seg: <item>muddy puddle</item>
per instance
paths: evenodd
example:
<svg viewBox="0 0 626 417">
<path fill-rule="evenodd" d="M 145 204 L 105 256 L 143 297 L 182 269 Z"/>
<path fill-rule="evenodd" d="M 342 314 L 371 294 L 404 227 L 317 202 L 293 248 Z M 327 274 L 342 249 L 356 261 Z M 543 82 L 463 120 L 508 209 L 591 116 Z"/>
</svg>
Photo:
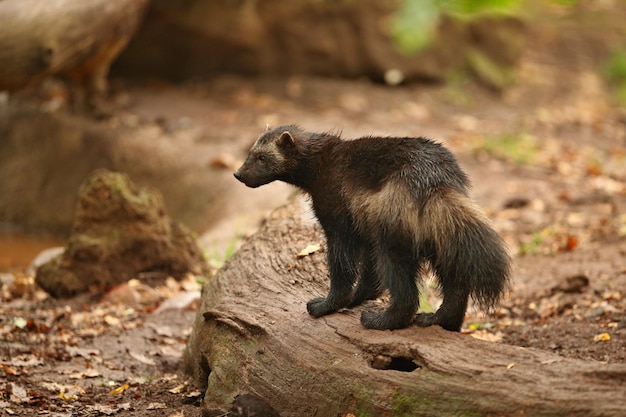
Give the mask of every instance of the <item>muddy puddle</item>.
<svg viewBox="0 0 626 417">
<path fill-rule="evenodd" d="M 10 272 L 18 270 L 23 270 L 28 267 L 36 256 L 42 251 L 49 248 L 57 246 L 62 246 L 66 243 L 61 239 L 57 237 L 37 235 L 29 235 L 14 233 L 0 233 L 0 272 Z"/>
</svg>

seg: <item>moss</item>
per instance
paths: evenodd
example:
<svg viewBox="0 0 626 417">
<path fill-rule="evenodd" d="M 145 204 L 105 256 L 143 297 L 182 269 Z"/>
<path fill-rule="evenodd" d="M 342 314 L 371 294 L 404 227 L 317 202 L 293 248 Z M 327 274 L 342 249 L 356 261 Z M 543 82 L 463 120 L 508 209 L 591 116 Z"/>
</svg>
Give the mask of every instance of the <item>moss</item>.
<svg viewBox="0 0 626 417">
<path fill-rule="evenodd" d="M 409 394 L 397 392 L 392 393 L 392 417 L 413 417 L 418 416 L 441 415 L 464 417 L 479 417 L 485 414 L 471 410 L 466 407 L 459 406 L 455 411 L 454 403 L 454 399 L 451 398 L 446 409 L 441 408 L 441 402 L 437 407 L 429 394 L 422 393 L 420 394 L 415 393 Z"/>
<path fill-rule="evenodd" d="M 431 401 L 429 398 L 415 395 L 413 396 L 402 394 L 398 392 L 394 392 L 392 395 L 392 411 L 394 417 L 409 417 L 424 413 L 426 411 L 430 408 Z"/>
<path fill-rule="evenodd" d="M 372 417 L 376 416 L 376 413 L 372 406 L 373 402 L 371 398 L 371 393 L 363 388 L 361 388 L 362 390 L 357 392 L 353 394 L 355 402 L 353 413 L 356 417 Z"/>
</svg>

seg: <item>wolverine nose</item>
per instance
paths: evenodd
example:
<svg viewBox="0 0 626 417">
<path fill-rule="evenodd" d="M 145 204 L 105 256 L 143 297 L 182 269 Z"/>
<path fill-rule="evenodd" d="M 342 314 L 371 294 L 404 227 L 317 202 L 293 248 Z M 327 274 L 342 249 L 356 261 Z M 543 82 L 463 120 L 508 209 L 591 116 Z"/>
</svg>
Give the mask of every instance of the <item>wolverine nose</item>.
<svg viewBox="0 0 626 417">
<path fill-rule="evenodd" d="M 234 172 L 234 176 L 238 181 L 242 181 L 240 172 L 239 171 L 235 171 L 237 172 Z"/>
</svg>

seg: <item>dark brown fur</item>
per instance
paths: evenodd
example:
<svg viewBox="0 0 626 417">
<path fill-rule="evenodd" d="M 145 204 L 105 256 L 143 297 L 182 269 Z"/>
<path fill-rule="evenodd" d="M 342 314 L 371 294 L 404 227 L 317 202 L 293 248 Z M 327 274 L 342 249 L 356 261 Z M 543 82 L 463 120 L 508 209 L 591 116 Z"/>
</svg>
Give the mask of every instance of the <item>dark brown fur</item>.
<svg viewBox="0 0 626 417">
<path fill-rule="evenodd" d="M 387 288 L 391 296 L 390 306 L 382 313 L 364 311 L 360 320 L 366 328 L 391 329 L 406 327 L 414 320 L 419 304 L 419 287 L 416 282 L 428 264 L 434 272 L 443 295 L 442 305 L 436 313 L 417 315 L 416 324 L 425 326 L 437 324 L 449 330 L 460 331 L 470 295 L 484 310 L 492 310 L 509 284 L 510 259 L 502 241 L 480 209 L 468 196 L 469 181 L 451 153 L 441 145 L 425 138 L 369 137 L 346 141 L 335 135 L 306 132 L 296 126 L 283 126 L 263 133 L 251 149 L 246 161 L 235 174 L 236 178 L 251 187 L 257 187 L 275 180 L 283 181 L 299 187 L 310 195 L 315 213 L 326 235 L 328 246 L 328 259 L 331 285 L 328 297 L 312 299 L 306 306 L 310 314 L 319 317 L 379 296 Z"/>
</svg>

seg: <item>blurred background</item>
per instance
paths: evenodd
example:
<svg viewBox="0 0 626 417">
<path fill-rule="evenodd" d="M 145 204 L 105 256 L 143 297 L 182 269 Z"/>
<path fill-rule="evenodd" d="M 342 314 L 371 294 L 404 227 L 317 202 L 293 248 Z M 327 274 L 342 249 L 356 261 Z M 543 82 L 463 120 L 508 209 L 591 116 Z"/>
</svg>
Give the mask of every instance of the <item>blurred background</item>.
<svg viewBox="0 0 626 417">
<path fill-rule="evenodd" d="M 24 268 L 41 249 L 62 243 L 71 229 L 77 191 L 84 178 L 98 167 L 127 173 L 137 183 L 157 188 L 163 194 L 169 214 L 197 232 L 208 257 L 218 266 L 271 209 L 285 202 L 293 190 L 279 183 L 253 191 L 234 181 L 231 174 L 265 126 L 296 123 L 311 131 L 340 131 L 347 138 L 369 135 L 427 136 L 443 142 L 455 152 L 474 182 L 474 196 L 486 209 L 516 254 L 552 253 L 605 239 L 621 240 L 626 233 L 624 213 L 626 163 L 626 3 L 622 0 L 298 0 L 112 0 L 74 1 L 0 0 L 0 271 Z"/>
</svg>

